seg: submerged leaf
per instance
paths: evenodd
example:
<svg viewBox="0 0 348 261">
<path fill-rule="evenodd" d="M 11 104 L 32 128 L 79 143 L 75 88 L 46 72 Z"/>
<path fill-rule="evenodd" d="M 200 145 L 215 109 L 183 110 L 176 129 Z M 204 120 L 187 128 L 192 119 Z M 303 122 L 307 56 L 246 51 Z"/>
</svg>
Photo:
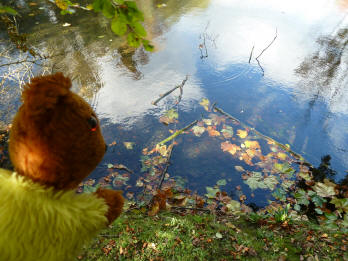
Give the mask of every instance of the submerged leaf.
<svg viewBox="0 0 348 261">
<path fill-rule="evenodd" d="M 164 115 L 160 117 L 160 122 L 165 124 L 167 125 L 171 123 L 174 123 L 178 117 L 178 113 L 175 109 L 171 109 L 167 111 Z"/>
<path fill-rule="evenodd" d="M 221 131 L 223 135 L 226 139 L 228 138 L 232 138 L 234 133 L 233 128 L 230 126 L 224 126 L 224 127 Z"/>
<path fill-rule="evenodd" d="M 221 179 L 217 181 L 217 185 L 220 186 L 225 186 L 227 184 L 226 179 Z"/>
</svg>

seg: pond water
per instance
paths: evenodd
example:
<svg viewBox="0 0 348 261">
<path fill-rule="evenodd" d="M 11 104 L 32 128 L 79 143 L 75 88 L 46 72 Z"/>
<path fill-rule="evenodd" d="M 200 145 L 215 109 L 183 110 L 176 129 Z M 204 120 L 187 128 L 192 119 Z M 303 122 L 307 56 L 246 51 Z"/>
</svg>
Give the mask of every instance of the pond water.
<svg viewBox="0 0 348 261">
<path fill-rule="evenodd" d="M 134 185 L 141 175 L 141 162 L 142 150 L 146 147 L 150 148 L 171 134 L 169 130 L 181 129 L 194 120 L 207 119 L 210 114 L 199 104 L 204 97 L 247 125 L 283 144 L 289 144 L 292 150 L 301 155 L 314 166 L 319 166 L 322 156 L 331 155 L 331 168 L 337 172 L 334 178 L 338 181 L 346 176 L 348 168 L 348 80 L 347 74 L 348 58 L 348 5 L 347 1 L 311 0 L 305 1 L 202 0 L 172 1 L 137 1 L 145 16 L 145 24 L 148 34 L 156 49 L 153 53 L 131 49 L 110 31 L 108 22 L 103 17 L 80 10 L 75 14 L 63 16 L 49 3 L 41 2 L 37 5 L 28 5 L 23 1 L 21 8 L 30 19 L 25 23 L 19 23 L 21 31 L 29 33 L 28 42 L 43 54 L 53 56 L 30 68 L 35 73 L 61 71 L 73 79 L 74 90 L 87 99 L 94 107 L 102 123 L 103 133 L 107 143 L 112 144 L 98 168 L 91 174 L 92 179 L 108 175 L 107 164 L 123 164 L 133 171 L 127 184 L 119 187 L 124 190 L 136 192 Z M 227 179 L 226 191 L 233 193 L 237 185 L 242 185 L 249 202 L 264 204 L 266 199 L 259 199 L 257 195 L 267 195 L 271 191 L 257 188 L 252 197 L 240 174 L 234 167 L 238 164 L 247 167 L 221 151 L 220 144 L 224 141 L 216 137 L 202 137 L 179 135 L 176 139 L 177 145 L 173 151 L 168 173 L 185 184 L 184 186 L 205 194 L 205 186 L 213 186 L 218 180 Z M 5 77 L 9 71 L 16 71 L 21 65 L 16 64 L 0 68 L 1 79 L 15 88 L 1 98 L 1 120 L 8 124 L 19 104 L 18 78 Z M 188 79 L 183 88 L 182 100 L 176 104 L 179 93 L 178 89 L 155 106 L 151 103 L 165 92 L 182 83 L 187 75 Z M 178 110 L 179 117 L 177 123 L 166 126 L 159 122 L 159 117 L 172 108 Z M 2 50 L 7 50 L 6 34 L 2 33 Z M 9 57 L 20 59 L 19 54 L 14 49 Z M 124 142 L 134 142 L 132 149 L 126 148 Z M 3 55 L 1 65 L 9 61 Z M 29 71 L 23 78 L 30 76 Z"/>
</svg>

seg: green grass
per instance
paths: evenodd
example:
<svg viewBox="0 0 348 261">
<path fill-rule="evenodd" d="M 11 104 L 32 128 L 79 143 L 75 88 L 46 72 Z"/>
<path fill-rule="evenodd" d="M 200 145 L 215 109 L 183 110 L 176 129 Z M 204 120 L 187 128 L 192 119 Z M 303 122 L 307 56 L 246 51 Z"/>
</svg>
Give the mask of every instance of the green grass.
<svg viewBox="0 0 348 261">
<path fill-rule="evenodd" d="M 247 216 L 216 217 L 210 214 L 188 215 L 182 215 L 163 211 L 153 218 L 139 211 L 134 211 L 124 214 L 98 236 L 91 245 L 85 248 L 78 259 L 83 260 L 233 260 L 237 259 L 252 260 L 300 260 L 301 256 L 306 260 L 348 260 L 346 248 L 348 241 L 347 235 L 336 231 L 331 231 L 308 222 L 294 223 L 290 225 L 282 226 L 276 223 L 262 225 L 250 222 Z"/>
</svg>

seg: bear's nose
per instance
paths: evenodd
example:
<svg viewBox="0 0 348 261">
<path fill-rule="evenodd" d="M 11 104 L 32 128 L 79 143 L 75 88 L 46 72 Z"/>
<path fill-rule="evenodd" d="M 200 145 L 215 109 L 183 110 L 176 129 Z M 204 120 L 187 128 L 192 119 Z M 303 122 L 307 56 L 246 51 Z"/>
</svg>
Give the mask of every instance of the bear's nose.
<svg viewBox="0 0 348 261">
<path fill-rule="evenodd" d="M 109 145 L 105 144 L 105 153 L 107 150 L 108 146 Z"/>
</svg>

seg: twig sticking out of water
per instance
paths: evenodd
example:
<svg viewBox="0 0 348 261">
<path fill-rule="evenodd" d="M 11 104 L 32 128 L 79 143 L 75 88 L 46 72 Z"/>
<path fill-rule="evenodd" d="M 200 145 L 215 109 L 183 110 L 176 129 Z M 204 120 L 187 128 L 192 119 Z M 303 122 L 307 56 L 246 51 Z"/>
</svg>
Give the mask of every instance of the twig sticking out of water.
<svg viewBox="0 0 348 261">
<path fill-rule="evenodd" d="M 187 74 L 184 80 L 183 80 L 181 84 L 176 86 L 172 89 L 168 91 L 162 95 L 160 95 L 160 97 L 156 100 L 151 103 L 156 106 L 159 101 L 163 99 L 163 98 L 167 96 L 175 90 L 179 88 L 180 88 L 180 95 L 179 97 L 181 101 L 182 90 L 183 92 L 183 87 L 188 79 L 188 75 Z"/>
<path fill-rule="evenodd" d="M 220 113 L 228 118 L 233 120 L 234 121 L 239 123 L 243 128 L 247 128 L 253 130 L 254 133 L 255 131 L 255 134 L 265 139 L 266 140 L 271 142 L 275 144 L 283 149 L 289 153 L 297 159 L 304 164 L 308 166 L 313 167 L 310 163 L 309 163 L 300 155 L 293 151 L 287 146 L 276 141 L 270 137 L 267 136 L 261 133 L 254 128 L 250 127 L 247 125 L 243 123 L 236 118 L 231 115 L 215 105 L 214 107 L 215 111 L 219 112 Z"/>
<path fill-rule="evenodd" d="M 258 59 L 273 43 L 276 39 L 277 37 L 277 27 L 276 29 L 275 36 L 274 38 L 268 46 L 264 49 L 262 51 L 256 58 L 257 61 L 259 66 L 260 66 L 261 69 L 263 73 L 263 77 L 264 75 L 264 70 L 260 63 Z M 250 63 L 250 58 L 249 61 Z"/>
<path fill-rule="evenodd" d="M 255 45 L 253 45 L 250 55 L 248 63 L 250 64 L 250 63 L 252 56 L 254 48 Z"/>
<path fill-rule="evenodd" d="M 173 134 L 167 138 L 158 143 L 159 145 L 163 145 L 169 141 L 173 140 L 175 138 L 179 135 L 183 133 L 185 131 L 189 129 L 195 125 L 196 123 L 197 125 L 198 120 L 196 120 L 194 121 L 185 127 L 177 131 Z"/>
</svg>

